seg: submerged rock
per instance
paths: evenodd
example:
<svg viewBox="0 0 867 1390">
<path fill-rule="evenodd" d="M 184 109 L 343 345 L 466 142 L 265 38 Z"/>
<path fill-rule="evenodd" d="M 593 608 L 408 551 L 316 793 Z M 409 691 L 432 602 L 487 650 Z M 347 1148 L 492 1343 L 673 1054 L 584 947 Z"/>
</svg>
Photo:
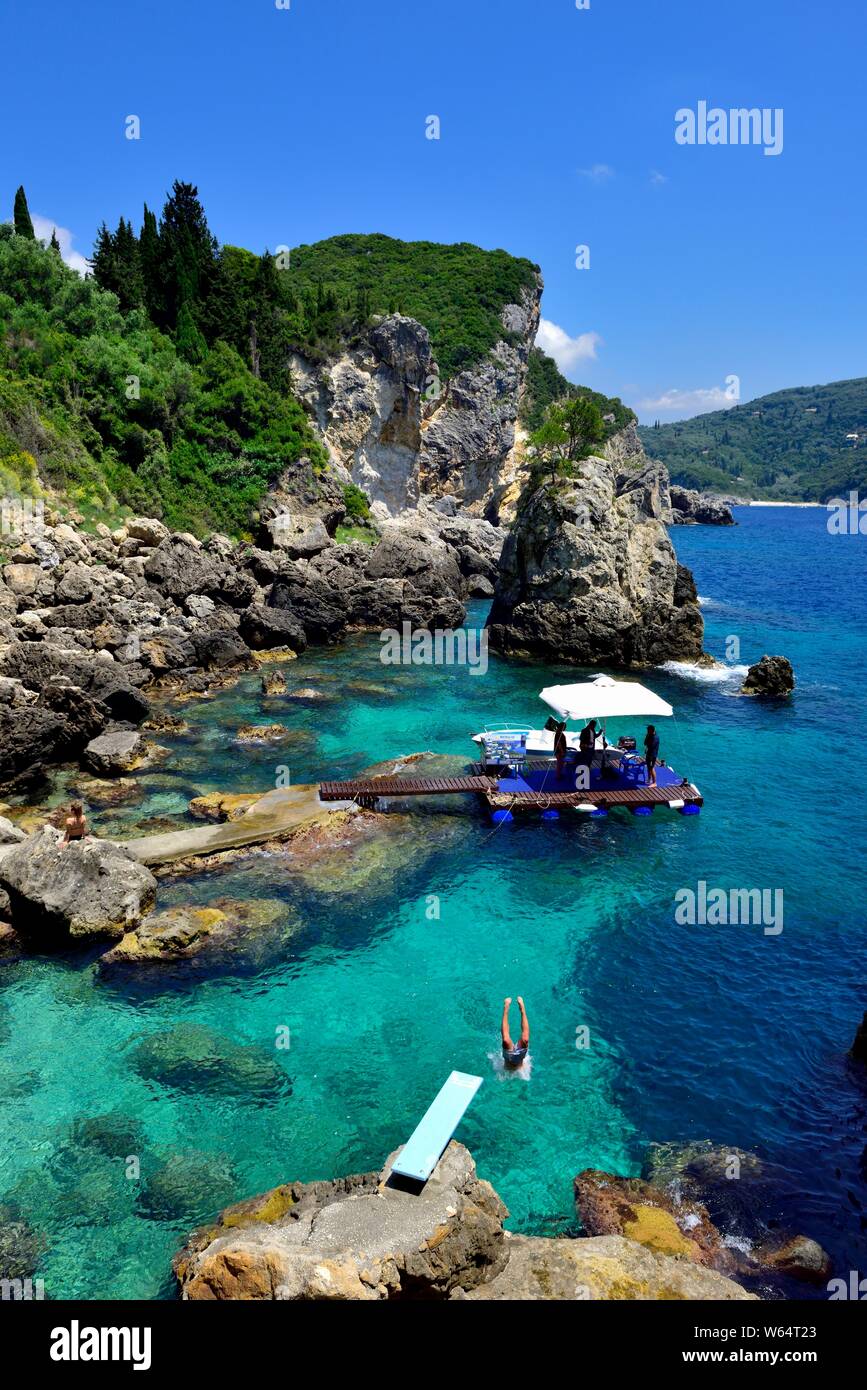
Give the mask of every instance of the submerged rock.
<svg viewBox="0 0 867 1390">
<path fill-rule="evenodd" d="M 830 1275 L 830 1259 L 818 1243 L 806 1236 L 779 1232 L 779 1212 L 781 1196 L 797 1197 L 788 1174 L 779 1167 L 764 1162 L 758 1155 L 735 1147 L 727 1148 L 707 1140 L 685 1144 L 652 1145 L 642 1171 L 653 1188 L 680 1206 L 687 1202 L 698 1203 L 707 1211 L 731 1251 L 740 1274 L 755 1276 L 770 1273 L 808 1281 L 823 1282 Z"/>
<path fill-rule="evenodd" d="M 33 1277 L 38 1268 L 40 1258 L 46 1247 L 46 1241 L 22 1216 L 16 1203 L 0 1203 L 0 1281 L 29 1279 Z"/>
<path fill-rule="evenodd" d="M 136 1203 L 137 1212 L 146 1219 L 169 1222 L 200 1220 L 217 1203 L 230 1199 L 236 1189 L 236 1177 L 231 1163 L 227 1156 L 196 1151 L 172 1154 L 144 1179 Z"/>
<path fill-rule="evenodd" d="M 782 656 L 773 656 L 763 655 L 760 661 L 750 667 L 741 688 L 742 694 L 771 697 L 786 697 L 794 690 L 795 680 L 792 666 L 788 659 Z"/>
<path fill-rule="evenodd" d="M 273 671 L 264 673 L 261 679 L 261 687 L 263 695 L 268 697 L 282 695 L 286 693 L 287 685 L 285 674 L 280 671 Z"/>
<path fill-rule="evenodd" d="M 46 826 L 7 853 L 0 864 L 0 885 L 9 895 L 12 925 L 29 942 L 36 946 L 100 936 L 119 937 L 139 922 L 154 905 L 156 881 L 151 872 L 112 842 L 91 838 L 62 845 L 62 834 L 52 826 Z"/>
<path fill-rule="evenodd" d="M 290 732 L 286 727 L 277 723 L 267 725 L 253 725 L 249 724 L 241 726 L 235 734 L 235 741 L 242 744 L 263 744 L 283 741 L 289 736 Z"/>
<path fill-rule="evenodd" d="M 240 1044 L 199 1024 L 185 1023 L 144 1039 L 134 1051 L 133 1062 L 140 1075 L 161 1085 L 198 1095 L 205 1094 L 230 1095 L 256 1103 L 275 1101 L 291 1093 L 291 1084 L 287 1072 L 263 1049 L 253 1044 Z"/>
<path fill-rule="evenodd" d="M 145 792 L 141 784 L 133 779 L 120 776 L 117 780 L 108 780 L 97 778 L 80 778 L 74 782 L 75 793 L 92 808 L 101 809 L 137 804 L 144 800 Z"/>
<path fill-rule="evenodd" d="M 95 1149 L 111 1158 L 123 1159 L 132 1155 L 141 1155 L 145 1144 L 144 1132 L 139 1119 L 119 1112 L 111 1112 L 95 1116 L 79 1116 L 73 1122 L 71 1134 L 73 1145 Z"/>
<path fill-rule="evenodd" d="M 810 1238 L 798 1235 L 779 1243 L 762 1246 L 752 1252 L 752 1258 L 763 1268 L 776 1271 L 803 1282 L 826 1284 L 831 1275 L 832 1265 L 830 1257 L 818 1243 Z"/>
<path fill-rule="evenodd" d="M 374 1301 L 397 1299 L 573 1299 L 752 1298 L 744 1290 L 718 1273 L 614 1237 L 597 1240 L 544 1239 L 506 1235 L 502 1226 L 509 1213 L 490 1184 L 478 1178 L 470 1153 L 452 1140 L 421 1192 L 408 1192 L 390 1181 L 393 1154 L 382 1171 L 321 1182 L 287 1183 L 223 1211 L 215 1223 L 194 1233 L 172 1265 L 184 1300 L 297 1300 Z"/>
<path fill-rule="evenodd" d="M 851 1051 L 851 1055 L 856 1061 L 867 1064 L 867 1013 L 866 1011 L 856 1032 Z"/>
<path fill-rule="evenodd" d="M 100 969 L 129 965 L 170 964 L 204 954 L 216 954 L 241 946 L 249 935 L 272 930 L 281 922 L 285 929 L 281 936 L 295 929 L 296 920 L 291 910 L 275 899 L 220 899 L 206 907 L 188 906 L 173 907 L 151 915 L 134 931 L 126 933 L 118 944 L 99 959 Z"/>
</svg>

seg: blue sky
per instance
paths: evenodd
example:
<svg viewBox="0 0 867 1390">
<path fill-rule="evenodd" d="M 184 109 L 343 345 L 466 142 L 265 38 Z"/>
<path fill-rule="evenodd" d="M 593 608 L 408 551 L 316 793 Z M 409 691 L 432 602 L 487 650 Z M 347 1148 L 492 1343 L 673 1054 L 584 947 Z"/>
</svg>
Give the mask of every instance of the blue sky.
<svg viewBox="0 0 867 1390">
<path fill-rule="evenodd" d="M 645 420 L 678 418 L 725 402 L 726 380 L 737 376 L 742 400 L 783 387 L 867 374 L 864 352 L 867 122 L 862 97 L 867 14 L 862 0 L 716 0 L 594 0 L 580 11 L 573 0 L 297 0 L 282 10 L 273 0 L 1 1 L 4 71 L 0 92 L 0 210 L 9 217 L 15 186 L 25 183 L 32 212 L 70 233 L 68 254 L 89 253 L 98 222 L 139 217 L 144 200 L 158 209 L 174 177 L 196 182 L 218 239 L 260 250 L 352 231 L 503 247 L 540 263 L 546 283 L 543 338 L 572 379 L 625 398 Z M 783 108 L 784 143 L 777 157 L 754 145 L 678 145 L 674 112 L 702 101 L 713 107 Z M 124 138 L 129 114 L 141 118 L 141 140 Z M 575 269 L 577 245 L 590 246 L 590 270 Z M 441 139 L 425 139 L 425 119 L 440 116 Z"/>
</svg>

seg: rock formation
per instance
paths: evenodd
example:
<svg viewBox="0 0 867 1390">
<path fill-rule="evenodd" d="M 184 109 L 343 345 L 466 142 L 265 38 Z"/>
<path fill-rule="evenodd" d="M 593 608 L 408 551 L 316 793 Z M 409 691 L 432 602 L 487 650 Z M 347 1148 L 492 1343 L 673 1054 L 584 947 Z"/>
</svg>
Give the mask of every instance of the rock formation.
<svg viewBox="0 0 867 1390">
<path fill-rule="evenodd" d="M 664 524 L 667 516 L 667 475 L 660 465 L 651 464 L 616 435 L 607 457 L 592 457 L 576 465 L 574 477 L 540 484 L 526 493 L 514 527 L 505 543 L 489 622 L 491 646 L 511 655 L 537 655 L 584 664 L 601 662 L 624 668 L 649 666 L 669 660 L 695 661 L 702 653 L 703 622 L 691 573 L 678 563 Z M 617 447 L 626 445 L 626 457 L 618 467 Z"/>
<path fill-rule="evenodd" d="M 477 515 L 496 510 L 497 501 L 509 478 L 528 359 L 539 321 L 542 278 L 515 303 L 502 310 L 503 337 L 480 362 L 456 374 L 449 382 L 441 381 L 426 327 L 398 313 L 379 320 L 362 343 L 320 366 L 297 356 L 292 359 L 293 387 L 317 424 L 330 453 L 336 475 L 361 487 L 370 498 L 380 521 L 417 507 L 420 498 L 451 495 Z"/>
<path fill-rule="evenodd" d="M 729 526 L 735 524 L 730 507 L 723 499 L 671 483 L 669 490 L 671 517 L 671 524 L 678 525 L 700 524 Z"/>
<path fill-rule="evenodd" d="M 867 1012 L 865 1012 L 854 1038 L 850 1054 L 856 1061 L 867 1064 Z"/>
<path fill-rule="evenodd" d="M 793 668 L 788 659 L 782 656 L 773 656 L 763 655 L 760 661 L 750 667 L 741 687 L 741 693 L 751 695 L 775 698 L 788 696 L 793 691 L 795 684 Z"/>
<path fill-rule="evenodd" d="M 45 947 L 90 937 L 122 937 L 126 931 L 134 928 L 155 903 L 156 881 L 151 873 L 119 847 L 106 840 L 88 839 L 63 845 L 60 831 L 48 825 L 7 852 L 0 863 L 0 886 L 9 896 L 11 926 L 23 936 Z"/>
<path fill-rule="evenodd" d="M 490 1184 L 478 1178 L 470 1153 L 452 1140 L 422 1192 L 408 1192 L 391 1179 L 392 1154 L 381 1172 L 310 1183 L 288 1183 L 223 1211 L 214 1225 L 196 1231 L 175 1259 L 174 1268 L 184 1300 L 306 1300 L 373 1301 L 393 1299 L 639 1299 L 694 1298 L 749 1299 L 751 1295 L 721 1274 L 665 1255 L 657 1255 L 626 1239 L 550 1240 L 508 1235 L 502 1227 L 508 1212 Z"/>
<path fill-rule="evenodd" d="M 629 1234 L 641 1241 L 660 1227 L 657 1211 L 668 1213 L 685 1239 L 693 1242 L 698 1231 L 699 1253 L 690 1255 L 718 1268 L 767 1283 L 768 1274 L 810 1283 L 824 1282 L 832 1272 L 830 1258 L 816 1241 L 805 1235 L 780 1230 L 780 1204 L 799 1206 L 801 1198 L 786 1170 L 762 1161 L 756 1154 L 733 1147 L 725 1148 L 706 1140 L 683 1144 L 652 1144 L 642 1169 L 642 1180 L 624 1179 L 599 1173 L 597 1189 L 604 1199 L 602 1207 L 593 1207 L 593 1191 L 586 1212 L 592 1230 L 600 1208 L 604 1214 L 619 1213 L 622 1220 L 633 1223 Z M 585 1215 L 585 1204 L 579 1199 L 581 1214 Z"/>
<path fill-rule="evenodd" d="M 0 573 L 0 782 L 17 792 L 37 784 L 49 766 L 79 759 L 93 771 L 114 776 L 134 765 L 145 748 L 135 730 L 151 713 L 146 689 L 199 690 L 253 664 L 253 652 L 298 653 L 310 642 L 335 642 L 352 629 L 400 628 L 404 620 L 421 627 L 455 627 L 464 619 L 463 598 L 491 586 L 500 546 L 499 532 L 483 520 L 457 516 L 446 501 L 385 525 L 378 544 L 336 544 L 324 530 L 305 555 L 297 545 L 262 548 L 214 534 L 205 544 L 184 533 L 172 534 L 158 521 L 136 517 L 113 534 L 103 525 L 92 535 L 61 524 L 45 526 L 38 553 L 29 542 L 16 548 Z"/>
<path fill-rule="evenodd" d="M 625 1178 L 594 1170 L 585 1170 L 574 1179 L 576 1210 L 585 1231 L 591 1236 L 620 1235 L 638 1242 L 659 1254 L 680 1257 L 701 1265 L 727 1272 L 734 1268 L 733 1256 L 723 1245 L 720 1233 L 711 1221 L 704 1205 L 688 1199 L 679 1201 L 641 1178 Z"/>
</svg>

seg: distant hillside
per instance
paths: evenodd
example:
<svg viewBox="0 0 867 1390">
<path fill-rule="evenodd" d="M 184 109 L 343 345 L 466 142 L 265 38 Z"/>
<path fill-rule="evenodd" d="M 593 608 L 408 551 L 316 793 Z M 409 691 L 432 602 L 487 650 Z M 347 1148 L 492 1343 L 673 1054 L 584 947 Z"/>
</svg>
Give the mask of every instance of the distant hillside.
<svg viewBox="0 0 867 1390">
<path fill-rule="evenodd" d="M 647 454 L 666 463 L 673 480 L 685 486 L 781 500 L 825 500 L 853 489 L 867 492 L 867 378 L 857 378 L 824 385 L 786 389 L 737 406 L 669 425 L 642 427 L 640 432 Z"/>
</svg>

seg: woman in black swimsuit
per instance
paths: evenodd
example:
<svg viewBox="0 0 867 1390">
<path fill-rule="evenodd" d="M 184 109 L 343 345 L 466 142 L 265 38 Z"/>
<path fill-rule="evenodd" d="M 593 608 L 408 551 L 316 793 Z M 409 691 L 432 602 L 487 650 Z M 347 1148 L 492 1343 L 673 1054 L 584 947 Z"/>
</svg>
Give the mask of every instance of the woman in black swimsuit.
<svg viewBox="0 0 867 1390">
<path fill-rule="evenodd" d="M 509 1011 L 512 1001 L 511 997 L 505 998 L 501 1028 L 504 1065 L 509 1070 L 518 1070 L 523 1064 L 527 1055 L 530 1037 L 529 1023 L 522 997 L 518 996 L 517 1000 L 521 1015 L 521 1022 L 522 1026 L 520 1039 L 518 1043 L 513 1042 L 509 1030 Z"/>
<path fill-rule="evenodd" d="M 84 816 L 82 803 L 76 801 L 71 804 L 69 816 L 65 819 L 65 833 L 61 842 L 61 846 L 74 841 L 82 841 L 88 833 L 88 826 Z"/>
</svg>

